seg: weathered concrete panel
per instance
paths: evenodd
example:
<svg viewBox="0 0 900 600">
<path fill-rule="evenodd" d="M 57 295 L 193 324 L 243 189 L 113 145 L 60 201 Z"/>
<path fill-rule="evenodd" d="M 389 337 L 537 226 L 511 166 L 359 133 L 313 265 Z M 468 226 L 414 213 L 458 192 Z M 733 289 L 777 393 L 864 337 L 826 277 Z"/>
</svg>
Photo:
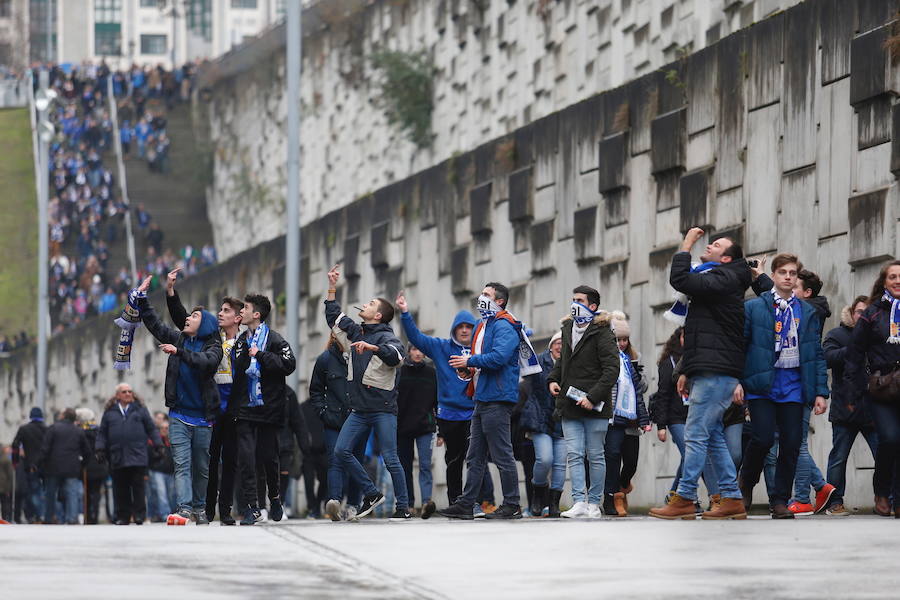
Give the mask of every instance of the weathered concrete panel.
<svg viewBox="0 0 900 600">
<path fill-rule="evenodd" d="M 645 153 L 631 158 L 631 164 L 632 172 L 631 176 L 632 186 L 629 202 L 629 221 L 630 225 L 628 283 L 632 285 L 649 280 L 648 256 L 648 234 L 654 230 L 654 221 L 656 212 L 651 203 L 646 200 L 654 196 L 654 178 L 649 175 L 651 160 L 649 154 Z"/>
<path fill-rule="evenodd" d="M 383 223 L 373 227 L 370 231 L 371 240 L 370 243 L 370 266 L 375 269 L 384 268 L 388 267 L 390 263 L 388 253 L 388 233 L 389 223 Z"/>
<path fill-rule="evenodd" d="M 631 146 L 630 150 L 632 154 L 638 154 L 649 151 L 651 147 L 651 120 L 660 112 L 666 112 L 655 105 L 654 100 L 659 97 L 661 107 L 664 90 L 670 86 L 663 82 L 659 82 L 658 78 L 644 77 L 627 85 L 629 94 L 629 106 L 631 121 L 630 138 Z"/>
<path fill-rule="evenodd" d="M 607 228 L 614 227 L 628 222 L 630 198 L 630 194 L 627 188 L 614 190 L 604 194 L 604 205 L 605 209 L 604 222 Z"/>
<path fill-rule="evenodd" d="M 602 258 L 600 212 L 597 206 L 592 206 L 577 211 L 574 216 L 574 243 L 576 260 L 580 262 L 588 262 L 597 260 Z"/>
<path fill-rule="evenodd" d="M 744 201 L 741 189 L 734 189 L 717 195 L 713 202 L 712 215 L 712 223 L 716 230 L 731 228 L 738 226 L 743 222 L 744 216 Z"/>
<path fill-rule="evenodd" d="M 695 226 L 705 227 L 711 224 L 710 204 L 715 196 L 714 183 L 714 167 L 710 167 L 683 174 L 680 180 L 680 229 L 683 233 Z"/>
<path fill-rule="evenodd" d="M 652 163 L 652 173 L 658 173 L 673 169 L 683 169 L 685 164 L 685 148 L 687 144 L 687 111 L 684 107 L 659 116 L 653 119 L 651 127 L 652 137 L 652 147 L 651 151 Z"/>
<path fill-rule="evenodd" d="M 656 185 L 656 210 L 659 212 L 668 210 L 679 206 L 680 200 L 680 177 L 682 172 L 679 170 L 669 170 L 655 175 Z"/>
<path fill-rule="evenodd" d="M 854 3 L 843 0 L 823 0 L 819 2 L 820 12 L 819 26 L 822 51 L 821 82 L 823 86 L 846 76 L 850 74 L 850 45 L 854 32 Z"/>
<path fill-rule="evenodd" d="M 714 129 L 708 129 L 688 137 L 685 162 L 685 166 L 686 170 L 691 171 L 713 163 L 715 160 L 715 148 L 716 138 Z"/>
<path fill-rule="evenodd" d="M 606 222 L 606 229 L 603 236 L 603 253 L 604 261 L 609 262 L 621 261 L 627 259 L 629 255 L 629 225 L 626 223 L 615 226 L 611 226 Z"/>
<path fill-rule="evenodd" d="M 815 20 L 817 5 L 813 3 L 804 3 L 792 10 L 787 15 L 783 72 L 784 76 L 784 90 L 782 99 L 784 128 L 783 163 L 782 167 L 785 172 L 813 164 L 816 159 L 816 119 L 815 104 L 817 83 L 816 72 L 817 46 L 817 29 L 808 25 Z"/>
<path fill-rule="evenodd" d="M 628 186 L 628 171 L 627 167 L 628 149 L 628 132 L 624 132 L 605 137 L 598 142 L 599 170 L 598 192 L 607 192 Z"/>
<path fill-rule="evenodd" d="M 849 108 L 850 78 L 845 78 L 822 88 L 820 96 L 820 118 L 817 148 L 817 192 L 820 207 L 818 217 L 819 237 L 823 238 L 847 231 L 846 199 L 851 195 L 851 171 L 855 163 L 856 145 L 851 142 L 855 120 L 854 112 Z"/>
<path fill-rule="evenodd" d="M 682 237 L 680 229 L 680 209 L 676 208 L 660 211 L 656 213 L 655 222 L 656 227 L 655 234 L 655 247 L 666 247 L 679 241 Z"/>
<path fill-rule="evenodd" d="M 710 128 L 714 126 L 716 122 L 718 94 L 716 93 L 717 81 L 717 51 L 715 46 L 698 51 L 692 55 L 686 69 L 686 92 L 688 100 L 688 108 L 687 128 L 690 135 Z"/>
<path fill-rule="evenodd" d="M 893 91 L 893 82 L 891 76 L 891 61 L 890 52 L 886 45 L 892 29 L 891 25 L 886 25 L 859 35 L 852 40 L 851 49 L 851 104 L 856 105 L 885 93 Z"/>
<path fill-rule="evenodd" d="M 508 208 L 508 217 L 509 221 L 513 222 L 532 219 L 534 214 L 533 205 L 533 200 L 532 167 L 526 167 L 510 173 L 508 187 L 509 191 Z"/>
<path fill-rule="evenodd" d="M 544 274 L 556 268 L 555 253 L 556 248 L 554 232 L 555 224 L 554 220 L 542 221 L 531 226 L 531 255 L 532 263 L 531 267 L 533 275 Z"/>
<path fill-rule="evenodd" d="M 742 160 L 745 135 L 744 131 L 745 115 L 744 81 L 742 60 L 745 50 L 744 33 L 738 32 L 721 41 L 717 46 L 717 74 L 719 98 L 719 109 L 716 129 L 718 137 L 718 148 L 716 172 L 718 190 L 723 191 L 740 186 L 743 181 L 744 165 Z"/>
<path fill-rule="evenodd" d="M 784 13 L 779 13 L 756 24 L 747 31 L 748 45 L 749 71 L 747 103 L 748 109 L 752 111 L 758 108 L 778 101 L 781 95 L 782 76 L 781 69 L 781 64 L 783 56 L 783 43 Z"/>
<path fill-rule="evenodd" d="M 473 284 L 470 274 L 469 257 L 469 246 L 465 245 L 454 249 L 451 253 L 451 287 L 452 293 L 456 295 L 469 294 L 473 293 L 477 284 Z"/>
<path fill-rule="evenodd" d="M 781 108 L 777 105 L 772 105 L 750 113 L 748 117 L 748 135 L 746 157 L 746 166 L 748 177 L 743 187 L 746 205 L 747 233 L 746 253 L 755 253 L 776 248 L 776 230 L 773 225 L 779 206 L 779 199 L 781 191 L 781 146 L 780 142 L 781 128 Z"/>
<path fill-rule="evenodd" d="M 558 173 L 557 156 L 558 144 L 558 114 L 555 113 L 535 122 L 533 126 L 535 161 L 535 183 L 539 189 L 555 183 Z"/>
<path fill-rule="evenodd" d="M 806 264 L 814 265 L 817 252 L 817 232 L 815 227 L 801 225 L 816 222 L 816 167 L 809 167 L 783 175 L 782 179 L 781 210 L 777 220 L 777 246 L 779 250 L 795 252 Z"/>
<path fill-rule="evenodd" d="M 857 112 L 858 124 L 857 128 L 858 136 L 858 149 L 861 150 L 887 142 L 891 140 L 892 124 L 892 116 L 891 96 L 883 94 L 857 105 Z"/>
<path fill-rule="evenodd" d="M 892 147 L 891 166 L 891 171 L 897 176 L 900 171 L 900 104 L 892 105 L 891 114 Z"/>
<path fill-rule="evenodd" d="M 579 130 L 577 152 L 578 169 L 580 173 L 596 170 L 598 162 L 598 149 L 597 142 L 602 136 L 602 120 L 604 95 L 597 95 L 578 104 L 574 108 L 578 113 L 577 121 Z"/>
<path fill-rule="evenodd" d="M 893 257 L 895 250 L 895 240 L 896 228 L 893 211 L 889 197 L 890 188 L 883 188 L 870 192 L 850 197 L 848 201 L 849 231 L 849 248 L 848 261 L 852 265 L 886 260 Z"/>
<path fill-rule="evenodd" d="M 534 192 L 534 214 L 533 219 L 536 221 L 543 221 L 554 218 L 556 213 L 556 186 L 545 187 Z"/>
<path fill-rule="evenodd" d="M 891 149 L 891 144 L 887 143 L 859 151 L 856 155 L 856 165 L 853 171 L 852 188 L 854 193 L 859 194 L 875 190 L 893 183 L 895 179 L 890 171 Z"/>
<path fill-rule="evenodd" d="M 472 188 L 469 193 L 470 211 L 470 230 L 471 234 L 488 234 L 492 231 L 491 216 L 493 214 L 492 195 L 492 182 L 488 181 L 487 183 Z"/>
</svg>

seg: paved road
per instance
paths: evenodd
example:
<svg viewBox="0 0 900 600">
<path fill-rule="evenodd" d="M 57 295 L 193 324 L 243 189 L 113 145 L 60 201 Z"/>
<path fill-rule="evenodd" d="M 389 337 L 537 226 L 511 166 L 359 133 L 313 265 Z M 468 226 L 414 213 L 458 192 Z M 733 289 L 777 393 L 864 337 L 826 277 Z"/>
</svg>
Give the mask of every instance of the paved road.
<svg viewBox="0 0 900 600">
<path fill-rule="evenodd" d="M 298 521 L 245 528 L 143 526 L 119 527 L 5 526 L 0 529 L 0 591 L 1 598 L 192 598 L 466 598 L 752 598 L 757 599 L 900 598 L 900 520 L 858 516 L 842 519 L 819 517 L 780 522 L 758 517 L 744 522 L 664 522 L 643 518 L 596 522 L 532 520 L 511 523 L 426 521 L 399 523 L 374 520 L 356 524 Z"/>
</svg>

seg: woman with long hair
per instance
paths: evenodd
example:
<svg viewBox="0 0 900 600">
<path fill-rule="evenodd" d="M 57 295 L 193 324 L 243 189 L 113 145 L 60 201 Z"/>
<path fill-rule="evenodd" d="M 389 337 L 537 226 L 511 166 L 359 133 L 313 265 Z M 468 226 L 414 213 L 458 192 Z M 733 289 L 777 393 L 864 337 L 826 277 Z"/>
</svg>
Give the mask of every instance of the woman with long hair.
<svg viewBox="0 0 900 600">
<path fill-rule="evenodd" d="M 868 307 L 857 320 L 847 352 L 844 380 L 849 390 L 854 390 L 856 398 L 851 404 L 858 405 L 868 402 L 878 435 L 879 446 L 874 473 L 875 513 L 900 518 L 900 260 L 894 260 L 883 266 L 870 294 Z"/>
</svg>

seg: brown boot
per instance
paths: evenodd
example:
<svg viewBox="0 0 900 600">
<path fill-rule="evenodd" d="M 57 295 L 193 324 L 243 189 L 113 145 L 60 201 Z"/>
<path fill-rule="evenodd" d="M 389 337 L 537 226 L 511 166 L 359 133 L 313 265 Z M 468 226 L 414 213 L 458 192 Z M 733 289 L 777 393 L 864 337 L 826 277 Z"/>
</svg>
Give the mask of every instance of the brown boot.
<svg viewBox="0 0 900 600">
<path fill-rule="evenodd" d="M 875 496 L 875 505 L 873 511 L 877 515 L 886 517 L 890 517 L 892 513 L 889 498 L 881 496 Z"/>
<path fill-rule="evenodd" d="M 714 511 L 718 506 L 721 502 L 722 498 L 721 499 L 721 494 L 714 494 L 710 496 L 709 511 Z"/>
<path fill-rule="evenodd" d="M 653 508 L 649 512 L 649 516 L 662 519 L 671 520 L 681 519 L 684 520 L 694 520 L 696 515 L 694 502 L 682 497 L 676 493 L 671 498 L 668 504 L 662 507 Z"/>
<path fill-rule="evenodd" d="M 747 514 L 742 499 L 738 498 L 720 498 L 713 501 L 711 510 L 702 514 L 702 519 L 707 520 L 725 520 L 729 519 L 742 520 L 747 518 Z"/>
<path fill-rule="evenodd" d="M 779 503 L 772 506 L 771 511 L 771 517 L 774 519 L 794 519 L 795 517 L 794 513 L 788 509 L 785 504 Z"/>
<path fill-rule="evenodd" d="M 626 495 L 622 492 L 616 492 L 614 495 L 614 505 L 617 517 L 628 517 L 627 508 L 627 504 Z"/>
</svg>

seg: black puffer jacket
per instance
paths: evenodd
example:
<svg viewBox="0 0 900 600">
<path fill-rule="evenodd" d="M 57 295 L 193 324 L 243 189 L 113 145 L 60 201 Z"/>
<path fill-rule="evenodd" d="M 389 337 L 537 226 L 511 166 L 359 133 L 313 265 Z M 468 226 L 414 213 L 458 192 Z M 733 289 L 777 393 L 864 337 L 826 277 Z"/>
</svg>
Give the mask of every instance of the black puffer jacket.
<svg viewBox="0 0 900 600">
<path fill-rule="evenodd" d="M 266 347 L 257 352 L 256 358 L 260 371 L 261 390 L 263 402 L 261 406 L 249 407 L 249 392 L 247 371 L 251 361 L 248 344 L 249 331 L 245 331 L 238 337 L 233 350 L 233 372 L 232 397 L 240 406 L 238 418 L 242 420 L 281 425 L 285 418 L 285 405 L 287 394 L 285 378 L 295 370 L 296 360 L 291 347 L 278 333 L 270 329 L 268 335 Z"/>
<path fill-rule="evenodd" d="M 95 425 L 82 427 L 88 442 L 90 452 L 85 462 L 85 472 L 88 480 L 104 480 L 109 475 L 108 470 L 106 465 L 98 461 L 94 455 L 96 448 L 96 444 L 99 431 L 99 427 Z"/>
<path fill-rule="evenodd" d="M 114 401 L 108 404 L 101 420 L 96 449 L 106 451 L 109 466 L 112 470 L 128 467 L 147 467 L 149 462 L 148 440 L 151 440 L 154 447 L 159 448 L 162 444 L 158 428 L 144 405 L 136 401 L 132 403 L 123 416 L 117 402 Z"/>
<path fill-rule="evenodd" d="M 309 393 L 310 401 L 325 428 L 339 431 L 350 412 L 350 407 L 347 376 L 347 364 L 342 352 L 333 345 L 318 357 L 314 366 L 309 385 Z"/>
<path fill-rule="evenodd" d="M 678 252 L 673 256 L 670 274 L 670 285 L 690 298 L 690 306 L 685 324 L 684 336 L 685 340 L 682 362 L 682 373 L 691 376 L 707 372 L 739 378 L 743 375 L 745 357 L 744 346 L 744 295 L 751 282 L 751 272 L 745 259 L 741 258 L 718 266 L 704 273 L 691 273 L 691 256 L 689 252 Z"/>
<path fill-rule="evenodd" d="M 868 388 L 868 373 L 878 371 L 885 373 L 895 370 L 900 359 L 900 344 L 891 344 L 886 341 L 890 333 L 890 303 L 883 300 L 878 300 L 868 307 L 858 320 L 853 330 L 850 343 L 847 349 L 844 377 L 848 392 L 854 396 L 852 400 L 848 398 L 847 402 L 856 405 L 864 401 L 863 397 Z"/>
<path fill-rule="evenodd" d="M 828 421 L 835 423 L 864 428 L 870 428 L 874 426 L 868 407 L 869 399 L 863 394 L 857 394 L 844 378 L 845 364 L 847 356 L 848 347 L 851 341 L 853 330 L 853 323 L 849 307 L 845 307 L 842 312 L 841 324 L 827 333 L 823 343 L 823 348 L 827 364 L 832 371 L 832 390 Z M 859 400 L 863 400 L 861 404 L 856 404 Z"/>
<path fill-rule="evenodd" d="M 25 450 L 24 462 L 25 469 L 30 470 L 37 467 L 38 460 L 43 442 L 45 436 L 48 428 L 42 421 L 33 421 L 21 426 L 17 432 L 12 444 L 13 450 L 13 462 L 17 464 L 20 452 L 20 447 Z"/>
<path fill-rule="evenodd" d="M 80 478 L 82 468 L 91 451 L 87 439 L 83 430 L 75 425 L 72 421 L 62 420 L 49 427 L 44 438 L 38 463 L 43 474 L 49 476 L 56 476 L 68 478 Z"/>
<path fill-rule="evenodd" d="M 437 389 L 436 373 L 434 367 L 423 362 L 413 363 L 407 359 L 401 368 L 398 384 L 398 406 L 397 435 L 405 437 L 415 437 L 436 431 Z"/>
<path fill-rule="evenodd" d="M 670 425 L 682 424 L 686 423 L 688 408 L 684 403 L 677 391 L 674 370 L 679 357 L 670 356 L 663 359 L 658 366 L 658 390 L 650 397 L 649 408 L 651 419 L 657 426 L 658 430 L 664 430 Z"/>
</svg>

